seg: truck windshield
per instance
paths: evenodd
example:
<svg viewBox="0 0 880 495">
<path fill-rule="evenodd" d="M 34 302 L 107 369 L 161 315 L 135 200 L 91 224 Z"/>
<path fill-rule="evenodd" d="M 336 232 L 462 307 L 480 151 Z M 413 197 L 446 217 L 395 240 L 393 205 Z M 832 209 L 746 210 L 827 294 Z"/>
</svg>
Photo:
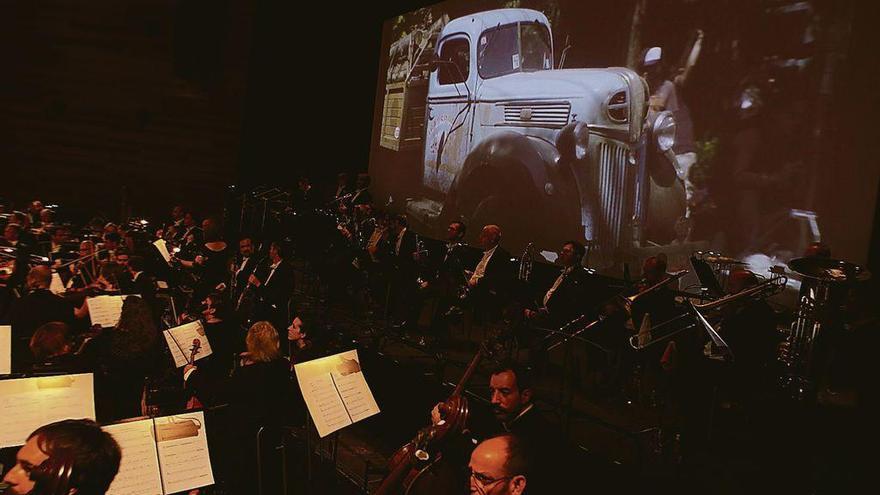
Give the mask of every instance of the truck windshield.
<svg viewBox="0 0 880 495">
<path fill-rule="evenodd" d="M 485 79 L 492 78 L 516 72 L 527 71 L 547 70 L 552 69 L 552 54 L 549 31 L 543 24 L 533 22 L 529 23 L 525 22 L 500 26 L 484 31 L 479 38 L 478 55 L 478 68 L 480 76 Z"/>
</svg>

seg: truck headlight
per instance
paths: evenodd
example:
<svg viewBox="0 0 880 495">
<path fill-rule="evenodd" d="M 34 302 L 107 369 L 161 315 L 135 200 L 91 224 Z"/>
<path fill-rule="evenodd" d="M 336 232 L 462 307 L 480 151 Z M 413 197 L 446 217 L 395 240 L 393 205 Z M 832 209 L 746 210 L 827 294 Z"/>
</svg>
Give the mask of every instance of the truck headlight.
<svg viewBox="0 0 880 495">
<path fill-rule="evenodd" d="M 656 145 L 660 151 L 665 152 L 671 149 L 675 143 L 675 135 L 676 125 L 671 112 L 664 111 L 659 113 L 654 120 L 652 132 Z"/>
<path fill-rule="evenodd" d="M 589 130 L 586 124 L 582 122 L 578 122 L 573 129 L 573 136 L 574 154 L 575 158 L 579 160 L 584 159 L 587 155 L 589 143 Z"/>
</svg>

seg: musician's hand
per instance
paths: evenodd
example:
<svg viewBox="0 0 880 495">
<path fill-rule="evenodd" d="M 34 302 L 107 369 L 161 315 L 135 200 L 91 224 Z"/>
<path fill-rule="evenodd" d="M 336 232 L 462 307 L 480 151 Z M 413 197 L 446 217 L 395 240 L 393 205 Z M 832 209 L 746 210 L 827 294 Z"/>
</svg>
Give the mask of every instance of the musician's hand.
<svg viewBox="0 0 880 495">
<path fill-rule="evenodd" d="M 440 411 L 440 407 L 443 403 L 437 403 L 434 407 L 431 412 L 431 420 L 433 425 L 438 425 L 443 418 Z"/>
<path fill-rule="evenodd" d="M 303 322 L 297 315 L 292 322 L 288 330 L 288 340 L 292 341 L 297 340 L 297 334 L 301 333 L 301 329 Z"/>
<path fill-rule="evenodd" d="M 478 284 L 478 279 L 473 279 L 472 277 L 470 278 L 469 278 L 467 283 L 469 287 L 473 288 L 474 287 Z"/>
<path fill-rule="evenodd" d="M 248 282 L 252 284 L 258 288 L 261 284 L 260 280 L 259 280 L 255 275 L 251 274 L 248 279 Z"/>
<path fill-rule="evenodd" d="M 426 289 L 429 287 L 430 283 L 426 280 L 422 280 L 419 284 L 419 287 L 422 289 Z"/>
<path fill-rule="evenodd" d="M 185 376 L 191 371 L 193 371 L 197 369 L 197 368 L 198 367 L 193 364 L 186 364 L 184 368 L 184 376 Z"/>
<path fill-rule="evenodd" d="M 239 354 L 240 360 L 240 365 L 242 366 L 246 366 L 254 363 L 254 362 L 251 358 L 249 352 L 246 351 Z"/>
<path fill-rule="evenodd" d="M 227 288 L 226 284 L 221 282 L 221 283 L 216 286 L 215 289 L 216 290 L 221 292 L 223 291 Z"/>
<path fill-rule="evenodd" d="M 204 264 L 205 260 L 205 258 L 201 255 L 197 255 L 194 260 L 194 263 L 200 265 Z"/>
</svg>

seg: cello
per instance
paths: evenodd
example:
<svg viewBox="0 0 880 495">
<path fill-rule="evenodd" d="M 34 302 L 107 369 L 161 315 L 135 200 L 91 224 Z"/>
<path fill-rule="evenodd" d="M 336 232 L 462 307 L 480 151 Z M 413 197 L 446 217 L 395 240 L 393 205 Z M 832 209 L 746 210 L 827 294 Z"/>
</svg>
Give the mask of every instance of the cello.
<svg viewBox="0 0 880 495">
<path fill-rule="evenodd" d="M 409 494 L 420 478 L 424 475 L 442 458 L 443 450 L 449 439 L 464 432 L 468 423 L 469 411 L 468 400 L 462 393 L 482 360 L 489 352 L 489 346 L 484 342 L 477 353 L 472 359 L 452 393 L 439 407 L 443 419 L 439 422 L 428 426 L 419 431 L 413 439 L 395 452 L 389 461 L 389 473 L 384 479 L 374 495 L 386 495 Z"/>
</svg>

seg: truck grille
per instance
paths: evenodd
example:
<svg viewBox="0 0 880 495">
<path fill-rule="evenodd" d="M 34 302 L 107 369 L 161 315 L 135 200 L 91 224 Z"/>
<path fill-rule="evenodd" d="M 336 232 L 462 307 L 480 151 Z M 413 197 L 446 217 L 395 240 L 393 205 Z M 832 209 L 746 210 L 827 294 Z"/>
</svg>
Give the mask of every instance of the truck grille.
<svg viewBox="0 0 880 495">
<path fill-rule="evenodd" d="M 558 128 L 564 127 L 568 123 L 570 112 L 570 106 L 569 102 L 517 102 L 501 104 L 504 111 L 504 125 L 545 127 Z"/>
<path fill-rule="evenodd" d="M 630 225 L 631 207 L 633 203 L 634 183 L 636 176 L 636 168 L 628 165 L 627 158 L 628 152 L 626 148 L 613 143 L 603 142 L 599 144 L 598 185 L 599 214 L 601 223 L 598 240 L 600 245 L 607 248 L 620 247 L 625 240 L 626 235 L 625 228 Z"/>
</svg>

